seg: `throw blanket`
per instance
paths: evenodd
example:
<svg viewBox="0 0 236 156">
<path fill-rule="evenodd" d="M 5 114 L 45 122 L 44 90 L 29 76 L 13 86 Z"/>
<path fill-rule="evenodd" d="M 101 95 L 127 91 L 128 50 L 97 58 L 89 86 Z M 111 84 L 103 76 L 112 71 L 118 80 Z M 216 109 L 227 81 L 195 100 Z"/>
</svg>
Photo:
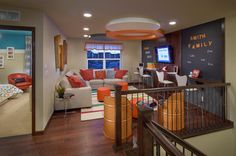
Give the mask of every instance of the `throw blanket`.
<svg viewBox="0 0 236 156">
<path fill-rule="evenodd" d="M 22 90 L 18 88 L 13 85 L 9 84 L 0 84 L 0 103 L 5 100 L 11 97 L 18 95 L 18 94 L 22 94 L 23 92 Z"/>
</svg>

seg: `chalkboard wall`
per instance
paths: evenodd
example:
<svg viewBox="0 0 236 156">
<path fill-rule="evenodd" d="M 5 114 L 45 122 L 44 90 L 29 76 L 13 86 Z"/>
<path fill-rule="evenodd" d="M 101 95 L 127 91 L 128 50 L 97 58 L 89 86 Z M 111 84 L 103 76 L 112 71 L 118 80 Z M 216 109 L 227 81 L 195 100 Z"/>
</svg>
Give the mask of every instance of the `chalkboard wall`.
<svg viewBox="0 0 236 156">
<path fill-rule="evenodd" d="M 189 72 L 196 68 L 196 69 L 200 69 L 201 73 L 200 72 L 200 77 L 204 79 L 212 80 L 225 81 L 225 61 L 224 54 L 225 56 L 224 47 L 224 19 L 220 19 L 215 21 L 214 21 L 203 24 L 178 31 L 167 34 L 161 39 L 154 40 L 150 40 L 142 41 L 142 62 L 146 65 L 147 62 L 152 62 L 156 63 L 156 56 L 154 48 L 165 45 L 172 45 L 174 52 L 174 64 L 178 66 L 181 75 L 189 75 Z M 162 66 L 162 64 L 157 64 L 158 68 Z"/>
<path fill-rule="evenodd" d="M 146 64 L 150 62 L 155 63 L 156 63 L 156 58 L 155 49 L 157 40 L 144 40 L 146 41 L 142 41 L 142 62 L 143 62 L 145 67 L 148 65 Z"/>
<path fill-rule="evenodd" d="M 182 74 L 188 75 L 191 70 L 196 69 L 200 69 L 201 73 L 200 72 L 200 77 L 205 79 L 214 80 L 224 81 L 224 63 L 225 65 L 224 56 L 224 19 L 220 19 L 215 21 L 203 24 L 186 29 L 182 30 L 182 39 L 181 43 L 182 47 L 181 54 L 182 70 Z"/>
</svg>

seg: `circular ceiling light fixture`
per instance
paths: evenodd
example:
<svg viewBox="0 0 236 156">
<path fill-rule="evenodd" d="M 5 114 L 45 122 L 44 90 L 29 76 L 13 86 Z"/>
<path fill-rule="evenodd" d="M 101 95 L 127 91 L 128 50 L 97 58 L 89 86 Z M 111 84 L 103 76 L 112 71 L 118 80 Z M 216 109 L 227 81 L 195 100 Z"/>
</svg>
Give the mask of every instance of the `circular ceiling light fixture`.
<svg viewBox="0 0 236 156">
<path fill-rule="evenodd" d="M 88 27 L 84 27 L 83 30 L 85 31 L 89 31 L 90 29 Z"/>
<path fill-rule="evenodd" d="M 107 37 L 114 39 L 123 40 L 145 40 L 158 38 L 164 36 L 164 32 L 160 29 L 160 25 L 158 22 L 151 19 L 134 17 L 130 17 L 126 18 L 122 18 L 113 20 L 109 22 L 106 26 L 106 33 Z"/>
<path fill-rule="evenodd" d="M 169 25 L 176 25 L 176 21 L 171 21 L 170 20 Z"/>
<path fill-rule="evenodd" d="M 82 36 L 85 38 L 89 38 L 91 36 L 86 34 Z"/>
<path fill-rule="evenodd" d="M 83 15 L 83 16 L 88 18 L 92 17 L 92 14 L 88 12 L 85 12 Z"/>
</svg>

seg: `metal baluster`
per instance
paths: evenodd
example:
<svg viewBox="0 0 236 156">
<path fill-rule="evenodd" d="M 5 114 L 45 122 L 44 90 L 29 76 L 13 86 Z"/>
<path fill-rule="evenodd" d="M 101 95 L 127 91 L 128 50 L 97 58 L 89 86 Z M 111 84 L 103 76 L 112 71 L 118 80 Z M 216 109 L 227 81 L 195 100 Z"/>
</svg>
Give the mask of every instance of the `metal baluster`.
<svg viewBox="0 0 236 156">
<path fill-rule="evenodd" d="M 160 156 L 160 146 L 156 141 L 156 156 Z"/>
<path fill-rule="evenodd" d="M 191 104 L 193 108 L 196 106 L 194 105 L 194 94 L 195 94 L 195 91 L 193 90 L 193 93 L 191 94 Z M 190 122 L 192 122 L 191 126 L 192 125 L 191 131 L 194 130 L 194 121 L 192 121 L 192 120 L 194 120 L 194 117 L 193 114 L 194 114 L 194 111 L 193 111 L 193 113 L 190 114 L 191 117 L 191 121 Z M 193 109 L 193 110 L 195 110 Z"/>
<path fill-rule="evenodd" d="M 223 98 L 222 111 L 222 117 L 224 121 L 225 121 L 227 114 L 226 115 L 227 105 L 226 107 L 227 101 L 227 86 L 226 86 L 224 87 L 223 88 Z"/>
<path fill-rule="evenodd" d="M 202 102 L 201 100 L 201 104 L 200 102 L 202 108 L 201 111 L 201 128 L 204 127 L 206 127 L 206 121 L 207 123 L 206 119 L 207 120 L 204 114 L 205 111 L 206 113 L 206 106 L 207 108 L 206 103 L 205 101 Z M 201 97 L 203 97 L 205 96 L 205 92 L 206 90 L 202 88 L 201 89 L 200 91 L 201 95 L 200 93 Z M 205 118 L 202 117 L 203 115 L 204 117 Z"/>
<path fill-rule="evenodd" d="M 195 92 L 196 94 L 196 98 L 197 96 L 196 100 L 197 106 L 196 112 L 197 110 L 196 115 L 197 113 L 196 117 L 197 115 L 197 120 L 196 123 L 198 129 L 199 127 L 199 121 L 198 123 L 199 119 L 198 121 L 199 117 L 199 107 L 201 110 L 201 105 L 199 103 L 199 98 L 200 92 L 197 88 L 197 91 Z"/>
<path fill-rule="evenodd" d="M 176 100 L 175 104 L 176 102 L 176 108 L 175 112 L 176 116 L 176 130 L 178 130 L 178 124 L 179 126 L 178 121 L 178 117 L 177 112 L 179 112 L 178 109 L 178 104 L 182 105 L 180 104 L 182 103 L 178 103 L 178 93 L 176 89 L 175 91 L 176 97 L 175 101 Z M 181 128 L 181 127 L 180 126 L 180 128 Z"/>
<path fill-rule="evenodd" d="M 167 129 L 169 129 L 169 123 L 168 123 L 169 117 L 168 114 L 169 114 L 169 106 L 168 105 L 169 102 L 168 102 L 168 98 L 167 99 L 165 99 L 165 97 L 164 97 L 164 105 L 165 105 L 165 100 L 166 100 L 166 104 L 167 104 L 167 117 L 166 118 L 167 118 L 167 121 L 166 122 L 167 122 Z M 163 121 L 164 121 L 164 109 L 163 109 Z M 166 91 L 165 93 L 168 92 Z M 164 108 L 164 107 L 163 107 Z"/>
<path fill-rule="evenodd" d="M 128 108 L 126 107 L 130 107 L 128 105 L 127 93 L 125 97 L 126 99 L 125 98 L 126 103 L 125 106 L 126 112 L 126 116 L 125 114 L 126 120 L 126 128 L 125 135 L 126 143 L 127 145 L 128 131 L 128 119 L 129 121 L 128 116 Z M 122 117 L 121 116 L 121 118 L 122 118 Z"/>
<path fill-rule="evenodd" d="M 196 104 L 195 97 L 196 99 L 195 94 L 196 96 L 196 92 L 194 89 L 192 96 L 192 103 L 194 107 L 197 107 L 197 109 L 194 109 L 194 112 L 192 113 L 193 115 L 193 119 L 192 117 L 193 121 L 192 120 L 193 124 L 193 130 L 195 130 L 195 119 L 196 117 L 195 116 L 197 115 L 195 110 L 199 109 L 198 108 L 197 105 Z"/>
<path fill-rule="evenodd" d="M 214 116 L 213 120 L 214 118 L 213 122 L 215 126 L 216 124 L 217 120 L 216 122 L 217 114 L 217 107 L 218 103 L 217 105 L 215 98 L 216 100 L 216 87 L 215 88 L 214 86 L 213 91 L 212 99 L 214 112 Z"/>
<path fill-rule="evenodd" d="M 172 110 L 171 114 L 172 120 L 172 124 L 171 122 L 172 126 L 172 131 L 174 131 L 174 107 L 173 94 L 173 90 L 170 95 L 171 99 L 171 103 L 172 107 L 171 106 Z M 168 116 L 170 115 L 168 114 L 167 114 Z"/>
<path fill-rule="evenodd" d="M 184 105 L 183 101 L 184 103 L 183 99 L 184 95 L 185 95 L 183 91 L 181 89 L 180 91 L 181 94 L 180 99 L 180 103 L 181 115 L 180 113 L 181 121 L 180 125 L 181 127 L 181 133 L 182 133 L 184 128 L 182 128 L 183 126 L 182 118 L 184 118 L 185 118 L 185 114 L 184 116 L 185 111 L 185 110 L 183 109 Z M 185 123 L 185 119 L 184 119 L 184 123 Z M 182 105 L 183 102 L 183 107 Z M 183 93 L 183 97 L 182 95 Z M 182 112 L 183 110 L 184 112 Z M 185 127 L 185 126 L 184 125 L 184 127 Z"/>
</svg>

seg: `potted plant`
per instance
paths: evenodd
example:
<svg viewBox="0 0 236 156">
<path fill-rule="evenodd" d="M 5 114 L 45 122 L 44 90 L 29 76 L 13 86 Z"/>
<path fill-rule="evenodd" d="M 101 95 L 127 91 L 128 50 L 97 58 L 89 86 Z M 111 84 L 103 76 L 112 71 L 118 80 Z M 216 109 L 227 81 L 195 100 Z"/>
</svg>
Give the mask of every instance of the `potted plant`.
<svg viewBox="0 0 236 156">
<path fill-rule="evenodd" d="M 64 97 L 65 89 L 64 87 L 58 86 L 57 88 L 56 86 L 56 90 L 58 94 L 59 98 L 63 98 Z"/>
</svg>

